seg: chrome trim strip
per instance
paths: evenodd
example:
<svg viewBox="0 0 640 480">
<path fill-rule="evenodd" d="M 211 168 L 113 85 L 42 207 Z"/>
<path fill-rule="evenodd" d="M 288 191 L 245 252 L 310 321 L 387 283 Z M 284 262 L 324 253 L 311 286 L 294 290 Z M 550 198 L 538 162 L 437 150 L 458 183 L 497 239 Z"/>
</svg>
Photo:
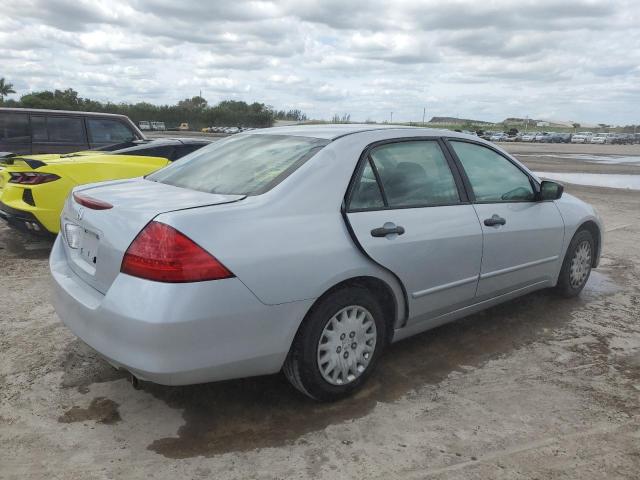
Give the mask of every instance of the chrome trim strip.
<svg viewBox="0 0 640 480">
<path fill-rule="evenodd" d="M 427 295 L 442 291 L 447 289 L 452 288 L 474 282 L 478 280 L 478 275 L 445 284 L 423 290 L 412 293 L 412 298 L 418 298 Z"/>
<path fill-rule="evenodd" d="M 480 280 L 485 279 L 513 272 L 530 267 L 552 262 L 557 260 L 560 257 L 557 255 L 555 256 L 546 258 L 510 267 L 486 273 L 480 275 Z"/>
</svg>

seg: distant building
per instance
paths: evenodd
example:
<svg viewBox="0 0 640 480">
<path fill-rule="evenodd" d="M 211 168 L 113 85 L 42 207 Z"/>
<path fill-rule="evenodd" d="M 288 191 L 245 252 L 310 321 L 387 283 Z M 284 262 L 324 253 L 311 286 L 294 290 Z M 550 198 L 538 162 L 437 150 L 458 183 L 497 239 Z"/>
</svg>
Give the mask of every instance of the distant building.
<svg viewBox="0 0 640 480">
<path fill-rule="evenodd" d="M 493 125 L 493 122 L 478 121 L 480 120 L 465 119 L 453 117 L 432 117 L 428 123 L 434 125 L 463 125 L 467 124 L 480 125 Z"/>
</svg>

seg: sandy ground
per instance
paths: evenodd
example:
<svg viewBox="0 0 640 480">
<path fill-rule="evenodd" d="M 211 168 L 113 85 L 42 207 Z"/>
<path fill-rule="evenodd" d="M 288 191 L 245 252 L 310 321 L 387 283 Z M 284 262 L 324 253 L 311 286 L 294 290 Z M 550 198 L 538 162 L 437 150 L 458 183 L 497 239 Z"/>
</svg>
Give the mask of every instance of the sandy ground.
<svg viewBox="0 0 640 480">
<path fill-rule="evenodd" d="M 396 344 L 387 352 L 366 389 L 353 398 L 329 406 L 308 401 L 295 392 L 280 375 L 174 389 L 145 383 L 139 391 L 79 341 L 58 320 L 51 305 L 47 257 L 50 245 L 0 226 L 0 479 L 214 478 L 219 479 L 325 478 L 410 479 L 437 478 L 470 479 L 639 478 L 640 466 L 640 192 L 567 185 L 567 190 L 594 204 L 605 219 L 607 231 L 602 262 L 579 299 L 564 300 L 545 290 Z M 617 172 L 620 166 L 596 165 L 561 157 L 567 153 L 598 153 L 573 146 L 509 146 L 536 170 Z M 607 154 L 640 155 L 640 147 L 604 147 Z M 626 173 L 640 173 L 640 167 L 624 167 Z"/>
</svg>

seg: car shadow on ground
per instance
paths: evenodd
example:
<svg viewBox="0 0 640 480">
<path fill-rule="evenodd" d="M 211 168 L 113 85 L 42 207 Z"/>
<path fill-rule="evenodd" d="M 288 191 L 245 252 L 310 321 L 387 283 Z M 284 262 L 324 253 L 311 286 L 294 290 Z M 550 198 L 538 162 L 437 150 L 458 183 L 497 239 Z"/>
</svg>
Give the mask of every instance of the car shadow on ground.
<svg viewBox="0 0 640 480">
<path fill-rule="evenodd" d="M 37 236 L 29 233 L 14 229 L 10 227 L 0 220 L 0 255 L 10 258 L 31 259 L 47 259 L 53 245 L 54 237 Z"/>
<path fill-rule="evenodd" d="M 392 402 L 423 387 L 437 384 L 453 372 L 461 372 L 482 366 L 485 362 L 506 355 L 519 348 L 554 335 L 572 318 L 572 312 L 589 303 L 590 293 L 575 299 L 562 299 L 550 291 L 540 291 L 397 343 L 389 347 L 363 390 L 352 397 L 332 404 L 322 404 L 307 399 L 290 386 L 282 374 L 184 387 L 167 387 L 141 381 L 141 389 L 173 408 L 182 410 L 184 422 L 175 436 L 155 440 L 148 446 L 149 450 L 170 458 L 186 458 L 200 455 L 209 456 L 232 451 L 242 451 L 282 445 L 295 441 L 308 432 L 323 430 L 327 426 L 367 415 L 379 402 Z M 81 391 L 87 391 L 90 384 L 124 377 L 123 373 L 115 371 L 78 341 L 65 359 L 63 386 L 76 387 Z"/>
</svg>

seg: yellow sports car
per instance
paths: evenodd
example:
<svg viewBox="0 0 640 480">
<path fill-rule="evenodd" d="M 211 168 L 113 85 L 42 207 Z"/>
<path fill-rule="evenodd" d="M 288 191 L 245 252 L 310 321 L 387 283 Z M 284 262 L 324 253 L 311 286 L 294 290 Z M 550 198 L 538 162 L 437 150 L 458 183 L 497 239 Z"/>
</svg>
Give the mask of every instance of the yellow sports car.
<svg viewBox="0 0 640 480">
<path fill-rule="evenodd" d="M 78 185 L 109 180 L 131 178 L 148 174 L 210 143 L 208 139 L 178 139 L 174 138 L 149 141 L 133 146 L 112 151 L 87 151 L 61 155 L 57 154 L 8 156 L 0 158 L 0 218 L 4 218 L 10 225 L 39 234 L 57 234 L 59 230 L 59 217 L 65 200 L 72 188 Z"/>
</svg>

